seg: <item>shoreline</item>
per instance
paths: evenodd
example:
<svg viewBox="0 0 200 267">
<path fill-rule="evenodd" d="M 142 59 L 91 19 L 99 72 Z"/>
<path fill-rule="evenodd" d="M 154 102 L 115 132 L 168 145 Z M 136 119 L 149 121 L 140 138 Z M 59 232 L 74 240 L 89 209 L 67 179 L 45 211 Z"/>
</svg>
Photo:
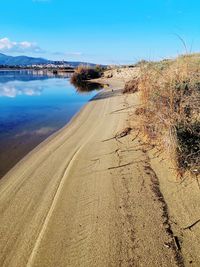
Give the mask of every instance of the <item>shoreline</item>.
<svg viewBox="0 0 200 267">
<path fill-rule="evenodd" d="M 140 105 L 138 93 L 132 94 L 122 94 L 124 80 L 112 78 L 106 81 L 111 86 L 101 92 L 84 106 L 71 120 L 68 124 L 40 144 L 23 159 L 0 180 L 0 247 L 1 252 L 0 261 L 1 266 L 21 267 L 48 266 L 85 266 L 89 267 L 98 266 L 156 266 L 183 266 L 183 260 L 182 251 L 176 247 L 174 239 L 177 233 L 169 215 L 173 214 L 173 220 L 176 221 L 182 208 L 179 202 L 179 210 L 176 209 L 176 196 L 170 201 L 171 188 L 169 184 L 164 188 L 165 174 L 158 162 L 151 163 L 151 157 L 142 141 L 138 136 L 137 119 L 134 114 L 135 108 Z M 192 248 L 188 256 L 186 244 L 183 251 L 187 262 L 192 252 Z M 194 253 L 198 252 L 198 244 L 195 245 Z M 182 221 L 187 214 L 186 212 L 182 214 Z M 100 80 L 105 83 L 105 78 Z"/>
<path fill-rule="evenodd" d="M 95 96 L 92 97 L 79 108 L 74 114 L 65 124 L 55 131 L 49 134 L 38 136 L 34 136 L 32 135 L 25 137 L 28 138 L 28 142 L 24 141 L 24 137 L 18 137 L 18 139 L 14 140 L 13 139 L 9 137 L 7 142 L 4 141 L 1 147 L 2 152 L 1 152 L 0 156 L 0 160 L 5 163 L 2 165 L 4 166 L 0 166 L 0 179 L 1 179 L 13 168 L 22 160 L 29 154 L 44 142 L 52 136 L 53 137 L 68 125 L 74 117 L 76 117 L 79 113 L 85 106 L 89 102 L 99 94 L 99 92 L 97 92 Z M 8 153 L 4 153 L 3 151 L 8 151 Z"/>
<path fill-rule="evenodd" d="M 17 168 L 21 161 L 25 161 L 27 157 L 29 157 L 34 153 L 40 149 L 45 145 L 51 140 L 57 136 L 60 132 L 66 130 L 67 127 L 75 120 L 76 120 L 79 115 L 79 113 L 81 113 L 89 102 L 95 100 L 102 93 L 104 89 L 103 89 L 85 103 L 71 118 L 66 124 L 56 131 L 48 136 L 43 140 L 41 141 L 36 145 L 34 145 L 30 144 L 30 147 L 34 147 L 30 150 L 28 148 L 28 152 L 25 154 L 21 156 L 20 154 L 19 156 L 19 160 L 14 164 L 10 164 L 11 166 L 9 169 L 4 175 L 0 176 L 0 180 L 4 178 L 4 176 L 7 176 L 11 170 Z M 104 85 L 104 80 L 100 79 L 98 80 L 98 79 L 93 82 L 98 82 L 96 81 L 100 82 L 98 83 Z M 94 81 L 92 80 L 90 80 L 91 83 Z"/>
</svg>

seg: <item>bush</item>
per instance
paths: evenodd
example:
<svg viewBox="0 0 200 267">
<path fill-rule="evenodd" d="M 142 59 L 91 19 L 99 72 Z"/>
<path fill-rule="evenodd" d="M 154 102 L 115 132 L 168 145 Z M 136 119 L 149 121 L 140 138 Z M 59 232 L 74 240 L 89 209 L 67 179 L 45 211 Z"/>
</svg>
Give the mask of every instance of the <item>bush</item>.
<svg viewBox="0 0 200 267">
<path fill-rule="evenodd" d="M 138 91 L 139 79 L 136 78 L 127 82 L 126 83 L 124 88 L 123 93 L 134 93 Z"/>
<path fill-rule="evenodd" d="M 94 68 L 83 66 L 79 66 L 75 71 L 72 76 L 71 78 L 71 82 L 74 83 L 79 84 L 84 81 L 86 81 L 92 79 L 100 78 L 102 74 L 100 68 Z"/>
</svg>

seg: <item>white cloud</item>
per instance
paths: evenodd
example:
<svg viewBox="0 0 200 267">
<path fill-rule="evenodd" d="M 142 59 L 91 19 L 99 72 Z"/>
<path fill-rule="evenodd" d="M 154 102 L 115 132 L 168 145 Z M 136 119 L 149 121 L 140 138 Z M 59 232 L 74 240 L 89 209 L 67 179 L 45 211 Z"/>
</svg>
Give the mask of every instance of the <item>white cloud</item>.
<svg viewBox="0 0 200 267">
<path fill-rule="evenodd" d="M 25 41 L 20 42 L 12 41 L 8 38 L 7 37 L 0 39 L 0 51 L 3 52 L 14 52 L 27 53 L 25 52 L 39 53 L 44 52 L 36 43 Z"/>
</svg>

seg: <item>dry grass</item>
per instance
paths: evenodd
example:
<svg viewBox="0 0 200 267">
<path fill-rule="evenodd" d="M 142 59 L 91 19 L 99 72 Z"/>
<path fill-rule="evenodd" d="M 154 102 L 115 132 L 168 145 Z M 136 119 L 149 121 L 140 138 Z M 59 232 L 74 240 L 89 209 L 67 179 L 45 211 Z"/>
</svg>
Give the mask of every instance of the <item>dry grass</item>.
<svg viewBox="0 0 200 267">
<path fill-rule="evenodd" d="M 137 116 L 141 115 L 145 115 L 146 111 L 147 110 L 143 107 L 138 107 L 140 108 L 136 108 L 135 113 Z"/>
<path fill-rule="evenodd" d="M 125 83 L 125 87 L 124 88 L 123 93 L 134 93 L 138 91 L 139 80 L 136 78 L 133 79 Z"/>
<path fill-rule="evenodd" d="M 195 55 L 180 56 L 175 60 L 169 60 L 153 63 L 146 63 L 140 65 L 140 76 L 137 84 L 137 88 L 141 93 L 141 97 L 143 108 L 138 114 L 142 114 L 141 125 L 143 132 L 149 141 L 150 142 L 157 145 L 165 151 L 169 151 L 177 165 L 180 173 L 187 171 L 197 174 L 200 173 L 200 118 L 199 114 L 200 108 L 200 58 L 199 53 Z M 140 112 L 144 110 L 146 112 Z"/>
</svg>

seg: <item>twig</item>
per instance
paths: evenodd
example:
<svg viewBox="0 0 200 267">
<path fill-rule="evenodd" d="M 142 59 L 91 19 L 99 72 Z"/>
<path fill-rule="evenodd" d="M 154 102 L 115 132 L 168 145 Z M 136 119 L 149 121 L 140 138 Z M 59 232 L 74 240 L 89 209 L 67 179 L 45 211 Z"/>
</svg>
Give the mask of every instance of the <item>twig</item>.
<svg viewBox="0 0 200 267">
<path fill-rule="evenodd" d="M 183 230 L 188 230 L 186 229 L 192 230 L 190 229 L 194 227 L 194 226 L 200 222 L 200 219 L 199 219 L 193 223 L 192 224 L 188 226 L 183 228 Z"/>
<path fill-rule="evenodd" d="M 128 127 L 124 129 L 121 133 L 116 136 L 118 138 L 122 138 L 128 135 L 128 133 L 129 135 L 132 130 L 132 128 L 130 127 Z"/>
<path fill-rule="evenodd" d="M 122 132 L 115 135 L 115 136 L 108 139 L 103 140 L 102 142 L 111 141 L 109 140 L 117 139 L 115 140 L 121 143 L 118 139 L 122 138 L 128 135 L 132 130 L 132 128 L 128 127 L 126 128 L 122 131 Z"/>
<path fill-rule="evenodd" d="M 181 250 L 181 248 L 178 237 L 177 236 L 173 236 L 174 242 L 177 249 L 177 250 Z"/>
<path fill-rule="evenodd" d="M 140 129 L 136 135 L 132 140 L 133 142 L 136 138 L 137 140 L 138 135 L 139 137 L 140 131 Z"/>
<path fill-rule="evenodd" d="M 141 104 L 137 105 L 132 105 L 128 107 L 122 108 L 111 112 L 110 114 L 112 114 L 126 109 L 131 109 L 129 108 L 140 106 Z"/>
<path fill-rule="evenodd" d="M 115 137 L 115 140 L 120 143 L 123 144 L 120 140 L 119 142 L 119 138 Z"/>
<path fill-rule="evenodd" d="M 104 155 L 104 156 L 114 154 L 119 152 L 121 150 L 119 148 L 109 153 L 105 154 Z"/>
<path fill-rule="evenodd" d="M 136 162 L 133 161 L 126 164 L 121 165 L 112 167 L 109 167 L 108 170 L 120 168 L 125 167 L 130 165 L 135 164 L 142 162 L 144 162 L 142 160 L 140 161 L 134 161 Z"/>
<path fill-rule="evenodd" d="M 115 135 L 114 137 L 107 139 L 101 141 L 103 142 L 109 141 L 115 139 L 116 139 Z"/>
</svg>

